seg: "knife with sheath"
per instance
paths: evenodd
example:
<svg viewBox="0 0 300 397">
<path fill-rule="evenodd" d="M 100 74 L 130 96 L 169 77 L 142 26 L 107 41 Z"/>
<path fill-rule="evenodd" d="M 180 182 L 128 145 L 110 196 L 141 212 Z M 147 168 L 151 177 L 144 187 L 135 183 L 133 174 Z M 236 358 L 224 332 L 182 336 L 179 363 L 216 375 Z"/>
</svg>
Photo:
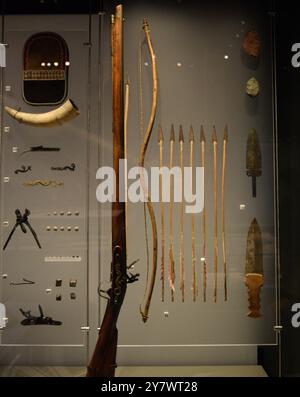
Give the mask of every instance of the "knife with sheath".
<svg viewBox="0 0 300 397">
<path fill-rule="evenodd" d="M 264 282 L 263 269 L 263 251 L 262 232 L 255 217 L 252 221 L 248 231 L 246 254 L 245 279 L 245 284 L 248 289 L 249 311 L 248 316 L 253 318 L 257 318 L 261 317 L 260 308 L 260 291 L 262 286 Z"/>
<path fill-rule="evenodd" d="M 256 187 L 256 178 L 262 176 L 262 162 L 261 149 L 258 135 L 255 129 L 252 129 L 248 135 L 247 143 L 246 160 L 247 176 L 252 178 L 252 195 L 255 199 L 257 190 Z"/>
</svg>

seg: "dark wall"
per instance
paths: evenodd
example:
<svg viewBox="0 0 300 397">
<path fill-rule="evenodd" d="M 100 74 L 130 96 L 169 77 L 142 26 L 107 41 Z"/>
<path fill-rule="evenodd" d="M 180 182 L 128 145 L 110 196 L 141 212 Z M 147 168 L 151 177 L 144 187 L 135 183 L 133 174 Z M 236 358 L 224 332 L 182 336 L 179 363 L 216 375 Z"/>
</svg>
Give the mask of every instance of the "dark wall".
<svg viewBox="0 0 300 397">
<path fill-rule="evenodd" d="M 70 13 L 74 14 L 85 13 L 90 13 L 88 12 L 96 13 L 102 9 L 102 0 L 57 0 L 28 0 L 24 1 L 20 0 L 1 0 L 1 9 L 2 13 L 7 14 L 59 14 Z"/>
<path fill-rule="evenodd" d="M 287 377 L 300 377 L 300 354 L 296 353 L 300 351 L 300 329 L 292 327 L 291 319 L 293 315 L 291 309 L 294 303 L 300 303 L 300 252 L 299 248 L 300 238 L 300 211 L 299 207 L 300 199 L 300 133 L 298 125 L 299 121 L 300 77 L 300 68 L 294 68 L 291 61 L 293 54 L 291 50 L 294 43 L 300 43 L 300 27 L 297 17 L 297 7 L 295 2 L 289 0 L 284 2 L 278 0 L 275 4 L 276 16 L 276 49 L 277 53 L 276 66 L 277 77 L 278 133 L 279 219 L 281 275 L 280 273 L 281 293 L 280 307 L 282 331 L 281 338 L 281 354 L 278 348 L 267 347 L 259 348 L 258 354 L 259 362 L 266 370 L 271 377 L 280 375 L 279 367 L 281 364 L 281 375 Z"/>
<path fill-rule="evenodd" d="M 291 49 L 294 43 L 300 43 L 300 26 L 297 17 L 296 2 L 287 1 L 278 3 L 277 18 L 277 66 L 278 88 L 278 122 L 279 144 L 279 174 L 280 224 L 281 275 L 281 310 L 283 330 L 282 337 L 282 366 L 283 376 L 300 376 L 300 354 L 296 353 L 300 351 L 300 329 L 293 328 L 291 324 L 291 306 L 295 303 L 300 302 L 300 225 L 300 211 L 299 207 L 300 199 L 300 132 L 299 128 L 300 68 L 294 68 L 291 63 L 292 54 Z"/>
<path fill-rule="evenodd" d="M 292 327 L 291 321 L 292 317 L 291 309 L 294 304 L 300 302 L 300 252 L 299 248 L 300 236 L 300 212 L 299 208 L 300 196 L 300 133 L 298 125 L 299 119 L 300 77 L 300 68 L 294 68 L 291 63 L 292 55 L 291 47 L 295 43 L 300 43 L 300 26 L 297 19 L 296 2 L 288 1 L 277 1 L 276 8 L 276 39 L 277 61 L 276 67 L 277 79 L 278 120 L 279 204 L 280 257 L 281 267 L 281 303 L 280 307 L 281 313 L 281 323 L 283 327 L 281 338 L 281 363 L 282 376 L 300 376 L 300 357 L 298 353 L 300 349 L 300 329 Z M 277 376 L 279 372 L 279 348 L 259 348 L 259 361 L 271 376 Z"/>
</svg>

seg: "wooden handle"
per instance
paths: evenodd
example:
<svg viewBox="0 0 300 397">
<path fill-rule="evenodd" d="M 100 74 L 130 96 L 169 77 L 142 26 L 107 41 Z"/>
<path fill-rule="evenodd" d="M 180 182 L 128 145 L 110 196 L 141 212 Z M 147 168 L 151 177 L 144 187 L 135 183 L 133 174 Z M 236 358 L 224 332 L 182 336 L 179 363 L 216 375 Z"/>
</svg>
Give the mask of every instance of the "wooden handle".
<svg viewBox="0 0 300 397">
<path fill-rule="evenodd" d="M 253 198 L 256 198 L 257 194 L 256 181 L 256 176 L 252 176 L 252 194 Z"/>
<path fill-rule="evenodd" d="M 257 318 L 261 317 L 260 308 L 260 290 L 263 285 L 264 281 L 263 275 L 259 274 L 252 273 L 250 274 L 246 274 L 245 281 L 245 285 L 246 285 L 248 289 L 249 310 L 248 316 L 253 318 Z"/>
</svg>

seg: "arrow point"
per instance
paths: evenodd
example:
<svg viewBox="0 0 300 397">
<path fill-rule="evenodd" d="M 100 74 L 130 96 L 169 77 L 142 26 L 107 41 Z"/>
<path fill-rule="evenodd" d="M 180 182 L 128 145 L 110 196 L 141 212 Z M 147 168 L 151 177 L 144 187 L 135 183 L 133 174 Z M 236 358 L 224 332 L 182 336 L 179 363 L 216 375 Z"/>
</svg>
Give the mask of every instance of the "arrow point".
<svg viewBox="0 0 300 397">
<path fill-rule="evenodd" d="M 184 135 L 182 125 L 180 125 L 179 132 L 179 142 L 182 142 L 183 144 L 184 140 Z"/>
<path fill-rule="evenodd" d="M 194 133 L 192 125 L 190 128 L 189 135 L 189 142 L 194 142 Z"/>
<path fill-rule="evenodd" d="M 224 141 L 226 141 L 227 143 L 228 139 L 228 128 L 227 124 L 226 124 L 224 132 Z"/>
<path fill-rule="evenodd" d="M 202 124 L 201 126 L 200 133 L 200 142 L 204 142 L 206 141 L 205 136 L 204 128 Z"/>
<path fill-rule="evenodd" d="M 159 123 L 158 130 L 158 143 L 164 142 L 163 131 L 161 126 Z"/>
<path fill-rule="evenodd" d="M 175 142 L 175 133 L 174 126 L 172 123 L 170 134 L 170 142 Z"/>
<path fill-rule="evenodd" d="M 217 142 L 217 135 L 215 126 L 213 126 L 212 140 L 213 142 Z"/>
</svg>

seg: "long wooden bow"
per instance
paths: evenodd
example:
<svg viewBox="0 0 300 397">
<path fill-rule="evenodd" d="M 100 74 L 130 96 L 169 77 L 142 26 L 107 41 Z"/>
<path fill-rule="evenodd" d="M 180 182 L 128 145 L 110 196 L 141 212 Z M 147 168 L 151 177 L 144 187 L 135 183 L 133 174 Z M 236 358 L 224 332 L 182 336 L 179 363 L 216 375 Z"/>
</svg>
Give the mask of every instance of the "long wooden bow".
<svg viewBox="0 0 300 397">
<path fill-rule="evenodd" d="M 150 36 L 150 32 L 149 25 L 146 19 L 144 19 L 143 26 L 151 59 L 152 67 L 152 79 L 153 83 L 152 104 L 149 120 L 140 152 L 139 166 L 144 169 L 145 157 L 150 139 L 154 123 L 156 113 L 157 101 L 157 77 L 156 60 Z M 150 196 L 145 186 L 144 182 L 142 182 L 143 189 L 146 197 L 146 202 L 152 228 L 152 242 L 153 246 L 152 261 L 152 272 L 150 280 L 150 284 L 146 295 L 144 308 L 140 304 L 140 311 L 143 322 L 147 321 L 151 301 L 156 278 L 157 264 L 157 228 L 154 210 L 152 205 Z M 142 174 L 140 179 L 143 179 Z M 147 292 L 147 285 L 146 290 Z"/>
</svg>

